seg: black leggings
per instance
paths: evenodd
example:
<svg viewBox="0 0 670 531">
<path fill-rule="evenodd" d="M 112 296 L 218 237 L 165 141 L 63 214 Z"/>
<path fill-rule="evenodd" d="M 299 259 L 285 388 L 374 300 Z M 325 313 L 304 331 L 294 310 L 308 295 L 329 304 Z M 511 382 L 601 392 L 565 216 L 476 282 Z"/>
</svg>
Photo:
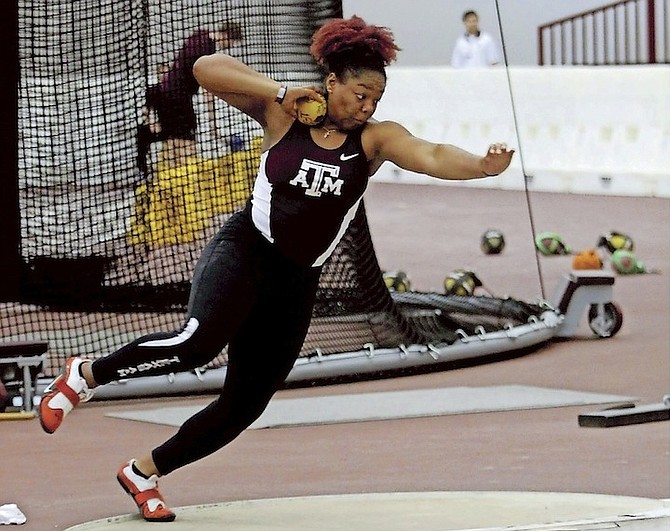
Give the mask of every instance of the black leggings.
<svg viewBox="0 0 670 531">
<path fill-rule="evenodd" d="M 273 395 L 283 384 L 298 356 L 309 326 L 319 277 L 320 269 L 296 264 L 283 256 L 253 228 L 247 210 L 233 216 L 206 247 L 195 268 L 185 325 L 181 330 L 169 333 L 156 333 L 139 338 L 110 355 L 95 361 L 92 366 L 94 379 L 101 384 L 125 378 L 166 374 L 200 367 L 210 361 L 228 344 L 227 373 L 221 394 L 215 401 L 186 421 L 172 438 L 152 451 L 153 460 L 162 475 L 208 455 L 230 442 L 260 416 Z"/>
</svg>

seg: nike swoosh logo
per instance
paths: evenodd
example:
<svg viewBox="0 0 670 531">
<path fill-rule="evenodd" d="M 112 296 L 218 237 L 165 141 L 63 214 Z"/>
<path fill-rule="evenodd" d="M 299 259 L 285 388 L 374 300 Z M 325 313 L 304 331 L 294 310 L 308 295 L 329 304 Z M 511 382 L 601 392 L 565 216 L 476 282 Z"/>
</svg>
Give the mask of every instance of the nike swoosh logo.
<svg viewBox="0 0 670 531">
<path fill-rule="evenodd" d="M 342 161 L 346 161 L 354 158 L 358 156 L 359 154 L 360 153 L 356 153 L 349 155 L 341 154 L 340 156 L 340 160 Z"/>
</svg>

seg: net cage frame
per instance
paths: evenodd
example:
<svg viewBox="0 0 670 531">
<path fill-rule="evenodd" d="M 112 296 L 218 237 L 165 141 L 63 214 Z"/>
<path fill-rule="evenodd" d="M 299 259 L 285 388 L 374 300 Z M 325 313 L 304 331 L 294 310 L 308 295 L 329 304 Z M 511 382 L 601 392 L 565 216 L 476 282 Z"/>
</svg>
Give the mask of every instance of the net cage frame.
<svg viewBox="0 0 670 531">
<path fill-rule="evenodd" d="M 20 268 L 18 296 L 0 302 L 0 341 L 49 341 L 49 355 L 43 371 L 47 378 L 56 375 L 68 355 L 76 354 L 94 358 L 103 356 L 145 333 L 182 327 L 193 266 L 203 246 L 226 218 L 245 204 L 256 174 L 261 132 L 259 125 L 219 100 L 214 105 L 217 128 L 208 123 L 210 105 L 200 90 L 191 98 L 198 122 L 194 154 L 177 162 L 163 155 L 168 141 L 157 141 L 149 145 L 147 169 L 141 170 L 138 157 L 138 131 L 147 123 L 147 88 L 160 82 L 159 66 L 173 64 L 183 41 L 198 30 L 216 31 L 222 21 L 240 21 L 245 37 L 227 52 L 286 85 L 322 83 L 323 73 L 308 54 L 311 35 L 326 20 L 343 16 L 341 2 L 329 0 L 258 2 L 195 0 L 185 5 L 177 0 L 75 0 L 65 3 L 46 0 L 18 0 L 18 149 L 17 198 L 19 206 Z M 300 355 L 303 361 L 355 352 L 406 349 L 405 345 L 444 346 L 467 343 L 464 338 L 496 334 L 537 321 L 548 308 L 518 300 L 473 296 L 466 299 L 442 294 L 390 293 L 384 282 L 362 203 L 345 236 L 323 268 L 312 322 Z M 205 368 L 221 368 L 226 364 L 225 350 Z"/>
</svg>

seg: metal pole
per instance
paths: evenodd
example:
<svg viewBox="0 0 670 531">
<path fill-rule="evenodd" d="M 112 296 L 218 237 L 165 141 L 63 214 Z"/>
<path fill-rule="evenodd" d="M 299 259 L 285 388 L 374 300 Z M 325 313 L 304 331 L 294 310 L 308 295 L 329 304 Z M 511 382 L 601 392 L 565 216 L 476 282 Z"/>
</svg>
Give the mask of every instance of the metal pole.
<svg viewBox="0 0 670 531">
<path fill-rule="evenodd" d="M 577 65 L 576 56 L 577 55 L 576 48 L 576 31 L 575 27 L 576 25 L 576 21 L 574 18 L 571 22 L 571 61 L 572 65 Z"/>
<path fill-rule="evenodd" d="M 614 8 L 613 13 L 614 20 L 613 21 L 613 27 L 614 25 L 613 34 L 614 58 L 614 64 L 618 65 L 620 64 L 619 57 L 619 41 L 618 37 L 619 33 L 619 21 L 618 12 L 616 8 Z"/>
<path fill-rule="evenodd" d="M 586 66 L 587 62 L 588 53 L 587 42 L 587 21 L 586 17 L 581 18 L 582 24 L 581 32 L 582 48 L 582 60 L 581 64 Z"/>
<path fill-rule="evenodd" d="M 609 50 L 609 41 L 607 33 L 607 10 L 603 9 L 603 64 L 609 64 L 608 58 L 609 56 L 608 52 Z"/>
<path fill-rule="evenodd" d="M 18 33 L 18 0 L 10 0 L 3 10 L 4 17 L 0 17 L 0 39 L 3 51 L 0 61 L 3 74 L 2 84 L 3 88 L 3 110 L 0 120 L 0 143 L 3 148 L 0 152 L 0 165 L 3 174 L 0 180 L 0 253 L 2 259 L 0 266 L 2 281 L 0 285 L 0 301 L 14 302 L 19 300 L 22 263 L 21 252 L 18 162 L 19 158 L 18 111 L 18 91 L 20 76 Z"/>
<path fill-rule="evenodd" d="M 30 368 L 27 364 L 23 366 L 23 383 L 24 387 L 23 394 L 23 405 L 22 410 L 28 412 L 33 410 L 33 384 L 30 372 Z"/>
<path fill-rule="evenodd" d="M 655 0 L 647 0 L 647 25 L 648 47 L 648 61 L 651 65 L 656 63 L 656 45 Z"/>
</svg>

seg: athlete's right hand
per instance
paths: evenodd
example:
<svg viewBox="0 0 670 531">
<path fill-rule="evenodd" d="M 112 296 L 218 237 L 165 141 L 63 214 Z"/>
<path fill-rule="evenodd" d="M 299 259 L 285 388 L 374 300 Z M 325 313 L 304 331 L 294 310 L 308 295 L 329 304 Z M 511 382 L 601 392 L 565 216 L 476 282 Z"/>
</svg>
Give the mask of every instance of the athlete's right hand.
<svg viewBox="0 0 670 531">
<path fill-rule="evenodd" d="M 323 94 L 323 90 L 319 87 L 312 85 L 311 86 L 297 87 L 289 87 L 281 104 L 282 109 L 288 114 L 294 118 L 297 118 L 296 101 L 302 98 L 310 98 L 319 101 L 325 101 L 325 98 Z"/>
</svg>

